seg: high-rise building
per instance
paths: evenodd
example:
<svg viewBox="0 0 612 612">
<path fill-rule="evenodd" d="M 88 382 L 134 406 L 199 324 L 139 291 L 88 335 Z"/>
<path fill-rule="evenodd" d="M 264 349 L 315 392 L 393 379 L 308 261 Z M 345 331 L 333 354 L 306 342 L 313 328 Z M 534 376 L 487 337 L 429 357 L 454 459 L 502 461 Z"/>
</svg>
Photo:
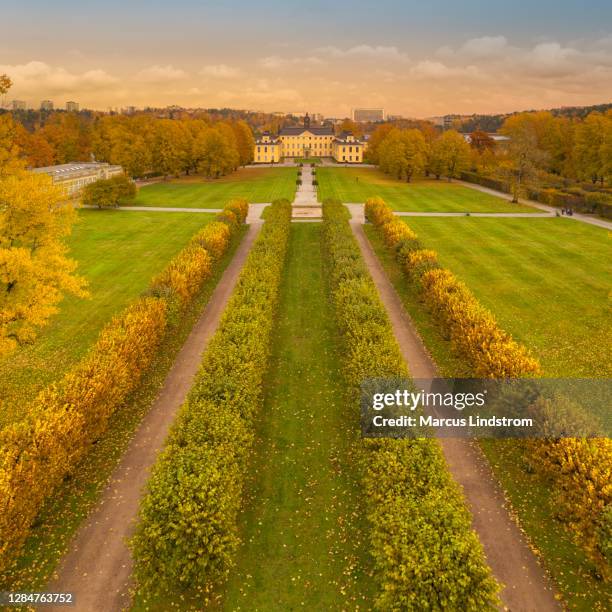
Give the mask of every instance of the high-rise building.
<svg viewBox="0 0 612 612">
<path fill-rule="evenodd" d="M 70 101 L 66 102 L 66 111 L 71 112 L 78 112 L 79 110 L 79 103 L 73 101 Z"/>
<path fill-rule="evenodd" d="M 12 110 L 26 110 L 26 102 L 22 100 L 13 100 L 12 103 Z"/>
<path fill-rule="evenodd" d="M 40 109 L 43 110 L 49 110 L 49 111 L 54 109 L 54 105 L 53 101 L 49 100 L 43 100 L 40 105 Z"/>
<path fill-rule="evenodd" d="M 385 117 L 384 109 L 380 108 L 355 108 L 352 112 L 353 121 L 358 122 L 369 122 L 384 121 Z"/>
</svg>

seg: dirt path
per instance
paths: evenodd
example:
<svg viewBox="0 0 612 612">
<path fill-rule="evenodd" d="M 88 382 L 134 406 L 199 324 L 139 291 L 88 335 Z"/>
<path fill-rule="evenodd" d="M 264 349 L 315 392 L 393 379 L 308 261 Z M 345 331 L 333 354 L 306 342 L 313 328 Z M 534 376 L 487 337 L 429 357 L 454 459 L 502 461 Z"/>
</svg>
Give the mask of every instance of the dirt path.
<svg viewBox="0 0 612 612">
<path fill-rule="evenodd" d="M 217 327 L 224 309 L 234 288 L 246 258 L 262 224 L 257 215 L 249 214 L 250 226 L 231 262 L 225 270 L 210 299 L 178 355 L 158 396 L 137 430 L 96 507 L 78 531 L 54 578 L 48 586 L 48 592 L 74 592 L 76 605 L 70 609 L 79 612 L 120 611 L 130 604 L 129 589 L 131 585 L 132 558 L 126 542 L 133 530 L 142 491 L 157 454 L 162 447 L 170 427 L 192 384 L 193 378 L 200 364 L 202 354 Z"/>
<path fill-rule="evenodd" d="M 561 609 L 556 599 L 553 587 L 505 506 L 504 496 L 484 456 L 475 442 L 464 439 L 445 438 L 440 440 L 449 468 L 454 478 L 463 488 L 468 506 L 473 516 L 473 525 L 482 543 L 490 566 L 496 578 L 505 586 L 501 595 L 504 606 L 513 612 L 541 612 Z M 384 271 L 366 236 L 362 226 L 363 219 L 354 215 L 351 225 L 369 270 L 390 318 L 399 346 L 413 378 L 429 379 L 437 376 L 437 369 L 430 357 L 400 299 Z"/>
<path fill-rule="evenodd" d="M 119 206 L 106 210 L 117 211 L 155 212 L 167 212 L 208 213 L 213 214 L 222 212 L 223 209 L 217 208 L 200 208 L 178 207 L 164 207 L 142 206 Z M 99 207 L 90 205 L 84 205 L 80 208 L 99 210 Z"/>
</svg>

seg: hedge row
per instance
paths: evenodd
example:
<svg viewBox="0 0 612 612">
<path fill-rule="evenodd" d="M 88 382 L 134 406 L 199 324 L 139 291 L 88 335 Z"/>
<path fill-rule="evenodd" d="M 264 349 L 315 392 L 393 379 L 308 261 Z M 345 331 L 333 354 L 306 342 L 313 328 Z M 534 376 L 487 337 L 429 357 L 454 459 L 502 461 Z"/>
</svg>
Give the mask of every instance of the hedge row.
<svg viewBox="0 0 612 612">
<path fill-rule="evenodd" d="M 562 520 L 577 542 L 586 552 L 595 565 L 604 581 L 612 577 L 611 567 L 612 561 L 612 441 L 608 438 L 562 438 L 555 440 L 531 440 L 526 445 L 526 456 L 539 472 L 545 474 L 553 484 L 554 505 L 557 510 L 557 517 Z"/>
<path fill-rule="evenodd" d="M 398 260 L 404 271 L 419 288 L 424 300 L 450 338 L 453 345 L 471 365 L 473 375 L 477 377 L 511 378 L 536 376 L 541 373 L 538 363 L 527 354 L 526 350 L 499 329 L 492 315 L 480 305 L 464 284 L 459 282 L 450 271 L 440 268 L 435 251 L 424 249 L 413 232 L 401 221 L 392 217 L 392 212 L 380 198 L 371 198 L 366 204 L 366 215 L 379 229 L 388 246 L 394 249 Z M 555 493 L 558 515 L 566 524 L 578 544 L 582 546 L 604 576 L 610 573 L 610 532 L 612 526 L 612 442 L 606 438 L 582 439 L 567 438 L 556 440 L 536 440 L 526 443 L 526 454 L 539 472 L 551 479 Z M 406 229 L 402 231 L 399 225 L 404 225 Z M 541 398 L 537 401 L 549 401 Z"/>
<path fill-rule="evenodd" d="M 176 307 L 175 296 L 180 296 L 182 307 L 192 299 L 203 282 L 212 272 L 212 258 L 200 244 L 216 244 L 215 259 L 228 247 L 230 232 L 225 224 L 214 223 L 212 228 L 204 228 L 184 250 L 179 253 L 153 282 L 148 294 L 137 299 L 102 329 L 97 341 L 85 358 L 75 365 L 59 382 L 48 387 L 35 399 L 24 421 L 7 425 L 0 433 L 0 572 L 4 569 L 19 552 L 42 505 L 66 476 L 72 473 L 91 446 L 106 430 L 109 419 L 138 385 L 142 374 L 150 364 L 167 328 L 169 311 Z"/>
<path fill-rule="evenodd" d="M 469 289 L 448 270 L 439 266 L 435 252 L 423 248 L 414 232 L 393 215 L 392 211 L 381 198 L 370 198 L 365 203 L 365 216 L 379 229 L 389 247 L 395 250 L 404 270 L 419 287 L 423 299 L 451 341 L 453 348 L 469 362 L 476 377 L 485 378 L 515 378 L 525 376 L 536 376 L 541 373 L 539 363 L 529 355 L 527 349 L 513 340 L 511 336 L 500 328 L 493 315 L 478 302 Z"/>
<path fill-rule="evenodd" d="M 380 588 L 374 605 L 381 610 L 484 610 L 495 609 L 499 587 L 491 575 L 480 542 L 471 527 L 471 519 L 459 488 L 450 476 L 438 441 L 430 439 L 414 440 L 371 439 L 363 441 L 361 452 L 368 519 L 371 531 L 370 544 Z M 365 379 L 375 377 L 407 377 L 407 371 L 396 342 L 385 310 L 368 273 L 348 223 L 348 211 L 337 201 L 326 201 L 323 206 L 326 261 L 331 279 L 332 299 L 343 343 L 344 369 L 349 387 L 358 395 L 359 386 Z"/>
<path fill-rule="evenodd" d="M 140 510 L 137 530 L 132 542 L 137 580 L 141 588 L 159 593 L 174 593 L 178 590 L 194 589 L 206 592 L 215 584 L 224 579 L 232 565 L 239 539 L 237 521 L 243 498 L 243 490 L 253 439 L 253 422 L 262 402 L 264 377 L 268 365 L 271 336 L 290 229 L 291 207 L 287 201 L 278 201 L 267 209 L 265 224 L 249 255 L 234 292 L 207 350 L 190 394 L 153 469 Z"/>
<path fill-rule="evenodd" d="M 594 190 L 592 185 L 584 184 L 580 186 L 563 186 L 564 181 L 560 181 L 556 186 L 540 188 L 530 187 L 527 193 L 528 198 L 544 204 L 560 208 L 571 208 L 577 212 L 592 213 L 607 217 L 612 217 L 612 194 L 602 189 Z M 491 189 L 507 193 L 511 191 L 509 183 L 494 177 L 486 176 L 473 172 L 461 172 L 461 180 L 481 185 Z"/>
</svg>

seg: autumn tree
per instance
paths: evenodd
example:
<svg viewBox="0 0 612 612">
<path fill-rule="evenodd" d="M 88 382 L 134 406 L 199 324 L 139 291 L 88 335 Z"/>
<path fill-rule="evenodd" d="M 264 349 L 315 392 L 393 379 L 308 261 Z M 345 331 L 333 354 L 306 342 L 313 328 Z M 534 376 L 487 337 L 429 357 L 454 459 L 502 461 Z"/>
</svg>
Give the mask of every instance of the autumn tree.
<svg viewBox="0 0 612 612">
<path fill-rule="evenodd" d="M 0 74 L 0 95 L 2 95 L 6 94 L 12 85 L 12 82 L 8 75 L 4 74 Z"/>
<path fill-rule="evenodd" d="M 493 150 L 495 147 L 495 142 L 491 136 L 487 133 L 481 130 L 474 130 L 470 135 L 470 146 L 474 149 L 480 153 L 482 153 L 486 150 Z"/>
<path fill-rule="evenodd" d="M 209 128 L 201 134 L 197 145 L 199 158 L 198 171 L 202 173 L 209 178 L 217 178 L 235 168 L 238 162 L 238 154 L 236 150 L 232 150 L 232 146 L 227 137 L 227 133 L 217 127 L 213 128 Z"/>
<path fill-rule="evenodd" d="M 57 312 L 57 306 L 65 292 L 84 297 L 85 281 L 74 274 L 78 264 L 68 258 L 65 238 L 70 232 L 76 214 L 72 207 L 65 204 L 64 192 L 52 184 L 52 179 L 46 175 L 21 170 L 0 178 L 0 354 L 8 352 L 21 344 L 32 341 L 36 337 L 38 330 L 47 324 L 50 317 Z"/>
<path fill-rule="evenodd" d="M 337 129 L 337 133 L 347 132 L 353 134 L 357 138 L 361 138 L 363 131 L 362 126 L 358 123 L 346 117 L 340 124 Z"/>
<path fill-rule="evenodd" d="M 528 181 L 536 181 L 538 168 L 546 157 L 546 153 L 539 149 L 536 133 L 527 125 L 524 130 L 516 131 L 508 147 L 507 158 L 501 163 L 499 173 L 510 182 L 513 203 L 517 203 L 527 185 Z"/>
<path fill-rule="evenodd" d="M 367 149 L 365 153 L 368 162 L 377 165 L 380 163 L 379 148 L 382 143 L 394 128 L 392 124 L 386 123 L 376 127 L 369 140 Z"/>
<path fill-rule="evenodd" d="M 170 175 L 179 175 L 181 171 L 183 161 L 181 148 L 180 135 L 180 131 L 175 121 L 170 119 L 162 119 L 156 125 L 155 133 L 153 139 L 153 147 L 152 162 L 153 170 L 166 177 Z"/>
<path fill-rule="evenodd" d="M 584 121 L 576 126 L 575 137 L 575 163 L 578 177 L 584 180 L 590 180 L 594 183 L 599 181 L 603 184 L 606 176 L 610 176 L 610 136 L 610 124 L 612 118 L 609 113 L 605 115 L 597 112 L 591 112 Z"/>
<path fill-rule="evenodd" d="M 413 177 L 424 172 L 426 161 L 426 144 L 422 133 L 417 129 L 409 129 L 405 130 L 393 129 L 379 146 L 380 167 L 383 171 L 410 182 Z"/>
<path fill-rule="evenodd" d="M 242 120 L 232 123 L 232 127 L 235 135 L 239 157 L 239 164 L 243 166 L 252 162 L 254 158 L 254 153 L 255 141 L 252 130 L 245 121 Z"/>
<path fill-rule="evenodd" d="M 25 166 L 20 156 L 20 151 L 17 142 L 17 127 L 9 113 L 0 115 L 0 180 L 5 176 L 12 174 Z"/>
<path fill-rule="evenodd" d="M 53 165 L 56 159 L 56 150 L 39 130 L 32 133 L 28 132 L 22 125 L 18 124 L 16 127 L 15 139 L 16 143 L 20 150 L 21 155 L 25 160 L 28 166 L 33 167 L 37 167 Z"/>
<path fill-rule="evenodd" d="M 453 178 L 458 177 L 461 171 L 465 170 L 469 166 L 470 158 L 470 146 L 462 135 L 454 130 L 449 130 L 444 132 L 436 142 L 439 152 L 440 163 L 444 173 L 447 177 L 449 181 Z"/>
<path fill-rule="evenodd" d="M 444 144 L 439 137 L 428 147 L 427 152 L 426 172 L 429 174 L 433 174 L 438 181 L 443 174 L 445 169 L 444 148 Z"/>
</svg>

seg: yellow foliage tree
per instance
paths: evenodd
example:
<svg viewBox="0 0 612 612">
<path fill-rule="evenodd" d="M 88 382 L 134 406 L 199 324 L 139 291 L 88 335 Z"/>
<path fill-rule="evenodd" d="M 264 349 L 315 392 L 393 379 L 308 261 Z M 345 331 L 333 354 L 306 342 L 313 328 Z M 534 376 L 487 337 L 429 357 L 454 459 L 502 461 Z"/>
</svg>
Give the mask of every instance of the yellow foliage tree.
<svg viewBox="0 0 612 612">
<path fill-rule="evenodd" d="M 31 341 L 35 338 L 38 329 L 45 325 L 66 292 L 82 297 L 86 296 L 84 280 L 74 274 L 77 264 L 68 258 L 64 239 L 70 232 L 76 216 L 73 208 L 64 204 L 64 193 L 46 176 L 20 170 L 12 174 L 0 178 L 0 354 L 8 352 L 20 344 Z"/>
</svg>

